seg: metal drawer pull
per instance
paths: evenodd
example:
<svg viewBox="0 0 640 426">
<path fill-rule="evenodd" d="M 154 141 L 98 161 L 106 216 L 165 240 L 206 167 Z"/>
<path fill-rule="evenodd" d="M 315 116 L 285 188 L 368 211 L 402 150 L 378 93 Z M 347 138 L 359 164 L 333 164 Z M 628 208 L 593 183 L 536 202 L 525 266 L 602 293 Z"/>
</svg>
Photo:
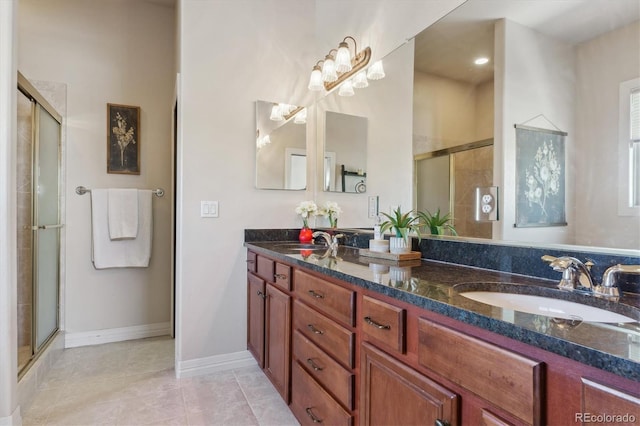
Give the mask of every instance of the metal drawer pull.
<svg viewBox="0 0 640 426">
<path fill-rule="evenodd" d="M 255 261 L 251 259 L 247 259 L 246 262 L 249 264 L 254 264 L 255 262 Z"/>
<path fill-rule="evenodd" d="M 450 423 L 445 420 L 437 419 L 435 421 L 435 426 L 450 426 Z"/>
<path fill-rule="evenodd" d="M 312 367 L 314 371 L 321 371 L 325 368 L 317 366 L 313 361 L 312 358 L 309 358 L 306 360 L 308 364 Z"/>
<path fill-rule="evenodd" d="M 305 410 L 308 416 L 312 419 L 313 423 L 322 423 L 322 420 L 318 418 L 312 413 L 311 408 L 312 407 L 309 407 L 305 409 Z"/>
<path fill-rule="evenodd" d="M 266 294 L 262 293 L 264 292 L 258 291 L 257 290 L 257 295 L 263 298 L 264 299 L 266 299 Z"/>
<path fill-rule="evenodd" d="M 286 280 L 288 277 L 287 275 L 283 274 L 281 274 L 277 273 L 276 275 L 275 273 L 275 278 L 278 279 Z"/>
<path fill-rule="evenodd" d="M 307 327 L 314 333 L 319 335 L 323 335 L 324 333 L 323 331 L 319 330 L 312 325 L 313 324 L 308 324 Z"/>
<path fill-rule="evenodd" d="M 373 326 L 379 329 L 391 329 L 391 326 L 389 325 L 383 325 L 378 323 L 374 321 L 368 316 L 366 316 L 365 318 L 364 316 L 364 321 L 368 324 Z"/>
<path fill-rule="evenodd" d="M 307 292 L 315 298 L 319 299 L 323 299 L 324 297 L 324 295 L 317 293 L 313 290 L 310 290 Z"/>
</svg>

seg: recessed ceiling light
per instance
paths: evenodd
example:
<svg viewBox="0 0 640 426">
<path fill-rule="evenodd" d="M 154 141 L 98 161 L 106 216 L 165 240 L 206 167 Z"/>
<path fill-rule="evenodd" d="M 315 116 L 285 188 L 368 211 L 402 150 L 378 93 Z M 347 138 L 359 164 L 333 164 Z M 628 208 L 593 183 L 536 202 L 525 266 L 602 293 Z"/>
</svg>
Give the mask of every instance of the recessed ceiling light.
<svg viewBox="0 0 640 426">
<path fill-rule="evenodd" d="M 489 62 L 489 59 L 485 57 L 480 57 L 476 59 L 475 59 L 474 63 L 477 65 L 483 65 Z"/>
</svg>

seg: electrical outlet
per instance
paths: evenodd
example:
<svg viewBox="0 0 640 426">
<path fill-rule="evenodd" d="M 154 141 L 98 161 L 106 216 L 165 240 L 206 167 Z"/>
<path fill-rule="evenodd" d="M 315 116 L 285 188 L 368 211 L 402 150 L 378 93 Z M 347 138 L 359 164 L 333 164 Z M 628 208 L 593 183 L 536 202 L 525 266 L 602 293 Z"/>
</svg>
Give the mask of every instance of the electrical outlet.
<svg viewBox="0 0 640 426">
<path fill-rule="evenodd" d="M 498 187 L 476 187 L 476 197 L 475 221 L 498 221 Z"/>
<path fill-rule="evenodd" d="M 377 196 L 369 196 L 368 199 L 368 217 L 370 218 L 374 218 L 378 216 L 379 210 L 379 197 Z"/>
</svg>

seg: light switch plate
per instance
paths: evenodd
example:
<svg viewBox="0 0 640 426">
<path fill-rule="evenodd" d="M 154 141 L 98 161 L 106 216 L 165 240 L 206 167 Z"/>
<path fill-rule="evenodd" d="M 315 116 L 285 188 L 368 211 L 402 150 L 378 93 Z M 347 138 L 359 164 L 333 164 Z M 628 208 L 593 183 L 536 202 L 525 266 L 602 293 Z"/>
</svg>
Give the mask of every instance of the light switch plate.
<svg viewBox="0 0 640 426">
<path fill-rule="evenodd" d="M 475 197 L 475 221 L 496 221 L 499 219 L 498 210 L 498 187 L 492 186 L 494 187 L 477 187 Z"/>
<path fill-rule="evenodd" d="M 368 199 L 368 217 L 371 218 L 375 218 L 378 216 L 379 210 L 378 212 L 379 206 L 379 197 L 377 196 L 369 196 Z"/>
<path fill-rule="evenodd" d="M 219 217 L 218 205 L 218 201 L 201 201 L 201 217 L 206 218 L 215 218 Z"/>
</svg>

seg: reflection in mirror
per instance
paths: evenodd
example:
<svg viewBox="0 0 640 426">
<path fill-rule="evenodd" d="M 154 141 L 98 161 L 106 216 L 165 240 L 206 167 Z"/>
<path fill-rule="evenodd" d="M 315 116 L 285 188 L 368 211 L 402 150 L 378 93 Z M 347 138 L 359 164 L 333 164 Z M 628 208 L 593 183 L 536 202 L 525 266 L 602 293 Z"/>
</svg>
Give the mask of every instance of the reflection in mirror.
<svg viewBox="0 0 640 426">
<path fill-rule="evenodd" d="M 492 238 L 492 225 L 488 222 L 475 220 L 475 187 L 487 187 L 492 186 L 493 174 L 493 138 L 477 142 L 449 148 L 415 156 L 416 194 L 416 210 L 421 211 L 427 211 L 435 214 L 439 209 L 443 217 L 448 213 L 454 218 L 451 224 L 459 236 L 478 238 Z"/>
<path fill-rule="evenodd" d="M 636 0 L 578 0 L 572 1 L 470 0 L 416 37 L 415 46 L 413 156 L 493 137 L 493 185 L 500 187 L 500 220 L 492 225 L 492 238 L 541 244 L 552 243 L 638 250 L 640 246 L 640 208 L 629 199 L 630 190 L 640 182 L 630 157 L 638 151 L 628 134 L 629 115 L 620 114 L 620 105 L 629 105 L 629 85 L 640 88 L 640 3 Z M 565 147 L 566 188 L 564 202 L 567 225 L 516 229 L 516 176 L 524 171 L 516 169 L 516 124 L 566 132 Z M 456 226 L 473 215 L 472 211 L 454 209 Z M 489 59 L 480 69 L 472 62 L 481 55 Z M 443 179 L 445 189 L 450 188 L 447 179 Z M 477 182 L 475 186 L 485 186 L 487 182 Z M 467 202 L 475 202 L 471 195 Z"/>
<path fill-rule="evenodd" d="M 325 112 L 325 122 L 324 187 L 324 191 L 332 191 L 352 193 L 362 193 L 366 191 L 366 163 L 367 141 L 367 118 L 329 111 Z"/>
<path fill-rule="evenodd" d="M 256 101 L 256 188 L 261 189 L 278 189 L 301 190 L 306 189 L 307 162 L 306 157 L 306 108 L 298 107 L 292 105 L 262 101 Z"/>
</svg>

